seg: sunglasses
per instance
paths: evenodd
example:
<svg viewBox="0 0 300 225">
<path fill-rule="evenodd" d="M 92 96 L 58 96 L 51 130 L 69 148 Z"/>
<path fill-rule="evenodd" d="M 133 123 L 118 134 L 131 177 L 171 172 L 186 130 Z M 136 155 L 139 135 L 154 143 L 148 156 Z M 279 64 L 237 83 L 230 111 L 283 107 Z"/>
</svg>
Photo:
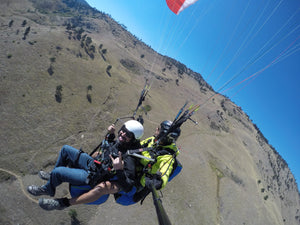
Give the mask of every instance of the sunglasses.
<svg viewBox="0 0 300 225">
<path fill-rule="evenodd" d="M 120 130 L 121 131 L 126 134 L 125 135 L 125 136 L 130 139 L 134 139 L 135 138 L 133 133 L 128 130 L 125 126 L 126 125 L 123 125 Z"/>
</svg>

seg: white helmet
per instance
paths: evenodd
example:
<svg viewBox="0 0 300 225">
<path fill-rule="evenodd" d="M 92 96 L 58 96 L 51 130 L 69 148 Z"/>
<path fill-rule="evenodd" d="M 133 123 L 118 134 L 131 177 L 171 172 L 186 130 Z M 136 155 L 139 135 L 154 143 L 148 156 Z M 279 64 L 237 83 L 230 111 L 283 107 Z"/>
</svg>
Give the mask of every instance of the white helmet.
<svg viewBox="0 0 300 225">
<path fill-rule="evenodd" d="M 143 136 L 144 132 L 144 130 L 143 125 L 139 122 L 135 120 L 130 120 L 126 122 L 125 121 L 124 125 L 128 131 L 132 132 L 134 134 L 135 138 L 135 139 L 139 139 Z"/>
</svg>

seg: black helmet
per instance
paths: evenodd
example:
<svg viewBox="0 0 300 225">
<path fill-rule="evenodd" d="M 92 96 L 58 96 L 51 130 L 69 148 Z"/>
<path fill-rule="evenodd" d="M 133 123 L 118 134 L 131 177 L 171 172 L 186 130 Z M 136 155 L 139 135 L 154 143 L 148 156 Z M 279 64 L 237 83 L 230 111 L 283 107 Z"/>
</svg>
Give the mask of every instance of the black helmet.
<svg viewBox="0 0 300 225">
<path fill-rule="evenodd" d="M 160 125 L 160 131 L 158 137 L 159 140 L 160 138 L 160 142 L 165 145 L 171 144 L 171 143 L 176 141 L 180 135 L 181 131 L 179 127 L 173 130 L 169 133 L 168 133 L 170 126 L 171 128 L 172 122 L 168 120 L 165 121 L 163 121 Z"/>
</svg>

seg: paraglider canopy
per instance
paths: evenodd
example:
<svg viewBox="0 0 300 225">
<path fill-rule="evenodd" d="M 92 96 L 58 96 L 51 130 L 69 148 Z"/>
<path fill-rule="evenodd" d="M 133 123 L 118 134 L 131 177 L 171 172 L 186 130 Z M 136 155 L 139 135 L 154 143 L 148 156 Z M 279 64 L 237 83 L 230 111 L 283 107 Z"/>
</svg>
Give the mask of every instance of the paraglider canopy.
<svg viewBox="0 0 300 225">
<path fill-rule="evenodd" d="M 176 14 L 178 15 L 179 13 L 189 6 L 199 0 L 166 0 L 166 2 L 168 6 L 171 10 L 172 11 Z"/>
</svg>

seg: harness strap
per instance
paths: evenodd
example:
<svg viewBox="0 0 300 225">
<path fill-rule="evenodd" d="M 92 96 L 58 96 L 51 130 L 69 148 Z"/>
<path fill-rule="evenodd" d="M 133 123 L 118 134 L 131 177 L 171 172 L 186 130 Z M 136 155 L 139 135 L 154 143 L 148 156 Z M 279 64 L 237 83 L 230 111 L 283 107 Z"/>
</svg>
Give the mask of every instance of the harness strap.
<svg viewBox="0 0 300 225">
<path fill-rule="evenodd" d="M 74 162 L 76 164 L 78 164 L 79 159 L 81 154 L 85 152 L 80 148 L 79 152 Z"/>
<path fill-rule="evenodd" d="M 141 201 L 141 206 L 144 200 L 150 192 L 151 191 L 147 188 L 144 188 L 138 192 L 135 193 L 133 197 L 133 201 L 136 202 Z"/>
<path fill-rule="evenodd" d="M 166 169 L 165 173 L 160 176 L 164 176 L 166 174 L 170 167 L 173 160 L 175 160 L 176 154 L 173 154 L 172 157 L 173 158 L 171 158 L 166 162 L 164 164 L 160 169 L 167 163 L 169 162 L 168 168 Z"/>
</svg>

